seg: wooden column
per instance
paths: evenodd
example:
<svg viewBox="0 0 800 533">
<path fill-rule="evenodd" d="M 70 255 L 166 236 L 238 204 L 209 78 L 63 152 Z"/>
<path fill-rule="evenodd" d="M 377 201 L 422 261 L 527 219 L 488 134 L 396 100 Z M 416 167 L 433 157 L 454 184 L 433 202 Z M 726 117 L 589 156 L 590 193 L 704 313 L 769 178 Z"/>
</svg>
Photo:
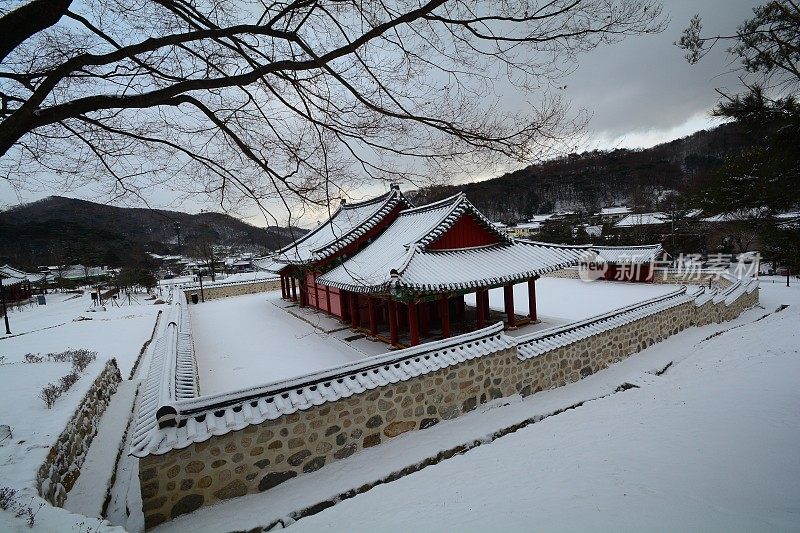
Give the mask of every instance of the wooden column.
<svg viewBox="0 0 800 533">
<path fill-rule="evenodd" d="M 286 299 L 287 295 L 285 279 L 284 275 L 281 274 L 280 277 L 281 291 L 281 295 L 282 299 Z"/>
<path fill-rule="evenodd" d="M 397 345 L 399 342 L 398 326 L 397 305 L 395 301 L 389 298 L 388 303 L 388 319 L 390 335 L 390 343 L 393 345 Z"/>
<path fill-rule="evenodd" d="M 299 307 L 305 307 L 307 304 L 307 285 L 304 278 L 300 284 L 298 279 L 299 286 Z"/>
<path fill-rule="evenodd" d="M 515 327 L 514 299 L 513 290 L 513 284 L 508 284 L 503 287 L 504 289 L 504 297 L 505 311 L 507 315 L 507 323 L 508 327 Z"/>
<path fill-rule="evenodd" d="M 377 319 L 377 310 L 376 299 L 372 297 L 368 297 L 368 311 L 369 325 L 370 335 L 376 336 L 378 332 Z"/>
<path fill-rule="evenodd" d="M 486 294 L 486 289 L 478 289 L 475 294 L 476 294 L 476 306 L 477 314 L 476 325 L 477 329 L 485 328 L 485 319 L 486 321 L 485 312 L 484 297 Z"/>
<path fill-rule="evenodd" d="M 491 320 L 490 305 L 490 290 L 486 289 L 484 293 L 483 302 L 485 320 L 488 324 Z"/>
<path fill-rule="evenodd" d="M 351 319 L 351 327 L 355 329 L 360 326 L 360 320 L 358 306 L 358 293 L 351 293 L 348 298 L 349 302 Z"/>
<path fill-rule="evenodd" d="M 340 298 L 341 318 L 342 322 L 347 323 L 350 319 L 350 315 L 349 300 L 350 294 L 346 291 L 340 288 L 339 292 Z"/>
<path fill-rule="evenodd" d="M 325 287 L 326 299 L 326 307 L 328 314 L 332 314 L 331 306 L 330 287 L 326 285 Z"/>
<path fill-rule="evenodd" d="M 421 306 L 418 307 L 419 332 L 421 336 L 428 336 L 430 329 L 430 302 L 423 302 Z"/>
<path fill-rule="evenodd" d="M 446 295 L 442 295 L 440 301 L 440 306 L 439 313 L 441 321 L 442 327 L 442 337 L 446 338 L 450 337 L 451 333 L 450 321 L 449 312 L 449 301 Z"/>
<path fill-rule="evenodd" d="M 314 302 L 314 307 L 321 309 L 322 306 L 321 306 L 319 298 L 319 294 L 318 285 L 316 281 L 316 273 L 314 273 L 313 275 L 312 273 L 312 278 L 314 285 L 314 295 L 315 299 Z"/>
<path fill-rule="evenodd" d="M 298 300 L 297 296 L 296 283 L 295 279 L 292 275 L 291 280 L 291 288 L 292 296 L 291 298 L 293 302 L 297 302 Z"/>
<path fill-rule="evenodd" d="M 410 344 L 414 346 L 419 344 L 420 339 L 417 304 L 414 302 L 407 303 L 408 311 L 409 333 L 410 337 Z"/>
<path fill-rule="evenodd" d="M 530 278 L 528 281 L 528 288 L 529 310 L 529 316 L 532 322 L 537 320 L 536 297 L 536 293 L 535 284 L 536 278 Z"/>
</svg>

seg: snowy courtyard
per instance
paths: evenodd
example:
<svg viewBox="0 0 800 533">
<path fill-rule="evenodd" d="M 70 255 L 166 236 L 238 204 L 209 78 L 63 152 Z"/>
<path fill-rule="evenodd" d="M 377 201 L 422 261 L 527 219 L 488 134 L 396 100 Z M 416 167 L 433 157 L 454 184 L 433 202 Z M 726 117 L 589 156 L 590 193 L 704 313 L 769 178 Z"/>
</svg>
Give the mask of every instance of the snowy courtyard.
<svg viewBox="0 0 800 533">
<path fill-rule="evenodd" d="M 279 292 L 270 292 L 208 301 L 200 305 L 190 305 L 194 343 L 198 367 L 201 395 L 228 392 L 299 376 L 389 351 L 388 345 L 358 335 L 335 319 L 311 310 L 300 311 L 296 306 L 281 300 Z M 519 335 L 586 318 L 674 291 L 674 285 L 603 282 L 584 283 L 578 280 L 543 277 L 537 281 L 537 301 L 540 323 L 523 326 L 511 333 Z M 526 315 L 528 311 L 527 284 L 517 284 L 515 288 L 515 307 L 517 314 Z M 496 310 L 503 310 L 503 289 L 495 289 L 490 292 L 490 306 Z M 474 294 L 466 297 L 467 305 L 474 305 Z"/>
</svg>

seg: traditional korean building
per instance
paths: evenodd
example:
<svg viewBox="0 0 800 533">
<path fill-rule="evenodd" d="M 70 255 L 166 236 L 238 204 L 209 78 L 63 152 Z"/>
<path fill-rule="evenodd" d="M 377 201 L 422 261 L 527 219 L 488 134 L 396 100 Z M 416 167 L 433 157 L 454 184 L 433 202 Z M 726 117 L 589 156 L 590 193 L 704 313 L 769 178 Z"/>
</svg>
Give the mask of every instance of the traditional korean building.
<svg viewBox="0 0 800 533">
<path fill-rule="evenodd" d="M 660 244 L 639 246 L 592 246 L 584 261 L 593 261 L 603 266 L 601 279 L 613 281 L 653 282 L 655 269 L 659 261 L 663 259 L 664 251 Z"/>
<path fill-rule="evenodd" d="M 455 332 L 484 327 L 490 320 L 488 289 L 504 287 L 504 320 L 509 328 L 536 319 L 535 280 L 544 273 L 577 264 L 587 248 L 516 241 L 495 226 L 469 202 L 463 193 L 428 205 L 413 208 L 396 186 L 385 195 L 356 205 L 343 204 L 328 221 L 278 253 L 277 261 L 285 265 L 280 271 L 284 298 L 324 311 L 360 330 L 394 345 L 417 345 L 421 338 L 448 337 Z M 529 317 L 515 315 L 513 285 L 522 282 L 528 283 Z M 463 296 L 475 292 L 476 306 L 468 310 Z"/>
<path fill-rule="evenodd" d="M 33 293 L 33 285 L 42 282 L 45 278 L 45 274 L 30 273 L 20 270 L 7 264 L 0 267 L 0 278 L 2 278 L 3 294 L 7 302 L 15 302 L 25 300 L 31 297 Z"/>
</svg>

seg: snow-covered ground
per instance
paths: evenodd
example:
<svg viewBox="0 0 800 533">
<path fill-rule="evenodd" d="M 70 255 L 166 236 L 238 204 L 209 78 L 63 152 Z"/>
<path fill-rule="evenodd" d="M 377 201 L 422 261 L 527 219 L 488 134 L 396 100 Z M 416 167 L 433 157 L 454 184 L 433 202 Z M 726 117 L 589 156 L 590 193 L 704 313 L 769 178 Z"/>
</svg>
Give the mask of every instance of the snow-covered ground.
<svg viewBox="0 0 800 533">
<path fill-rule="evenodd" d="M 12 437 L 0 445 L 0 485 L 20 489 L 20 497 L 31 499 L 38 508 L 35 487 L 36 473 L 49 450 L 108 359 L 116 358 L 123 377 L 127 378 L 145 342 L 150 338 L 160 308 L 139 294 L 132 305 L 92 307 L 89 295 L 48 294 L 47 305 L 28 308 L 20 313 L 10 313 L 13 336 L 0 336 L 0 355 L 6 358 L 0 366 L 0 424 L 11 425 Z M 57 381 L 71 370 L 71 362 L 24 363 L 24 356 L 28 353 L 44 355 L 51 352 L 60 352 L 70 348 L 98 351 L 97 359 L 91 363 L 72 388 L 58 398 L 52 408 L 48 410 L 39 396 L 40 390 L 48 383 Z M 57 524 L 44 519 L 52 510 L 45 507 L 41 512 L 41 528 L 58 530 Z M 0 530 L 17 528 L 19 520 L 4 524 L 8 516 L 0 512 Z M 85 519 L 86 528 L 97 526 L 98 521 Z M 57 521 L 69 516 L 63 511 L 52 512 L 64 513 Z"/>
<path fill-rule="evenodd" d="M 365 355 L 337 337 L 325 333 L 283 310 L 279 291 L 207 301 L 200 305 L 190 306 L 194 343 L 197 361 L 201 394 L 205 395 L 236 390 L 305 374 L 365 357 Z"/>
<path fill-rule="evenodd" d="M 761 308 L 750 310 L 735 321 L 686 330 L 580 382 L 525 398 L 504 400 L 421 432 L 412 432 L 310 474 L 291 480 L 265 494 L 248 496 L 205 509 L 160 526 L 157 531 L 197 531 L 244 530 L 266 524 L 407 467 L 463 443 L 483 442 L 469 451 L 370 490 L 289 526 L 293 530 L 403 531 L 482 530 L 795 530 L 800 522 L 800 387 L 796 386 L 800 368 L 800 288 L 768 284 L 761 290 Z M 553 415 L 494 440 L 492 433 L 529 418 Z M 622 383 L 633 383 L 637 388 L 614 392 Z M 653 372 L 674 362 L 661 377 Z M 583 402 L 579 407 L 559 413 L 561 409 Z M 790 307 L 775 313 L 781 303 Z"/>
<path fill-rule="evenodd" d="M 587 282 L 575 279 L 543 277 L 536 281 L 536 292 L 537 314 L 543 321 L 560 322 L 576 321 L 604 313 L 674 291 L 678 286 L 674 285 L 597 281 Z M 527 283 L 514 285 L 514 305 L 516 314 L 526 316 L 529 312 Z M 489 299 L 491 308 L 500 311 L 505 309 L 503 288 L 491 289 Z M 466 295 L 465 300 L 468 305 L 475 305 L 474 293 Z"/>
</svg>

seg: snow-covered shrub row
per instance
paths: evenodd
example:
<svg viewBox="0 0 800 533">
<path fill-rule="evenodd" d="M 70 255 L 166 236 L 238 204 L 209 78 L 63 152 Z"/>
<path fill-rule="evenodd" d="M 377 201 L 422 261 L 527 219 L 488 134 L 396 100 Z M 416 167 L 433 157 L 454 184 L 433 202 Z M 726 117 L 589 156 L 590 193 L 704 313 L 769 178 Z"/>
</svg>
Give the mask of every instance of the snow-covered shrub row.
<svg viewBox="0 0 800 533">
<path fill-rule="evenodd" d="M 117 387 L 122 378 L 115 359 L 110 359 L 105 365 L 103 370 L 91 386 L 56 442 L 50 450 L 44 463 L 39 469 L 37 477 L 37 485 L 40 495 L 53 505 L 62 506 L 68 493 L 80 475 L 80 469 L 97 430 L 100 419 Z"/>
<path fill-rule="evenodd" d="M 49 360 L 62 362 L 72 360 L 72 371 L 61 378 L 58 383 L 51 383 L 45 386 L 40 393 L 40 397 L 45 403 L 48 409 L 52 408 L 57 398 L 70 389 L 79 379 L 81 374 L 88 366 L 92 362 L 96 360 L 97 352 L 83 349 L 75 350 L 71 349 L 63 352 L 47 354 Z M 42 357 L 31 354 L 25 354 L 26 362 L 41 362 Z M 40 360 L 34 361 L 28 359 L 38 358 Z"/>
<path fill-rule="evenodd" d="M 97 352 L 84 349 L 70 349 L 60 352 L 53 352 L 42 355 L 38 353 L 28 353 L 23 356 L 23 362 L 28 363 L 59 362 L 72 362 L 74 370 L 79 373 L 83 371 L 92 361 L 96 360 Z"/>
</svg>

